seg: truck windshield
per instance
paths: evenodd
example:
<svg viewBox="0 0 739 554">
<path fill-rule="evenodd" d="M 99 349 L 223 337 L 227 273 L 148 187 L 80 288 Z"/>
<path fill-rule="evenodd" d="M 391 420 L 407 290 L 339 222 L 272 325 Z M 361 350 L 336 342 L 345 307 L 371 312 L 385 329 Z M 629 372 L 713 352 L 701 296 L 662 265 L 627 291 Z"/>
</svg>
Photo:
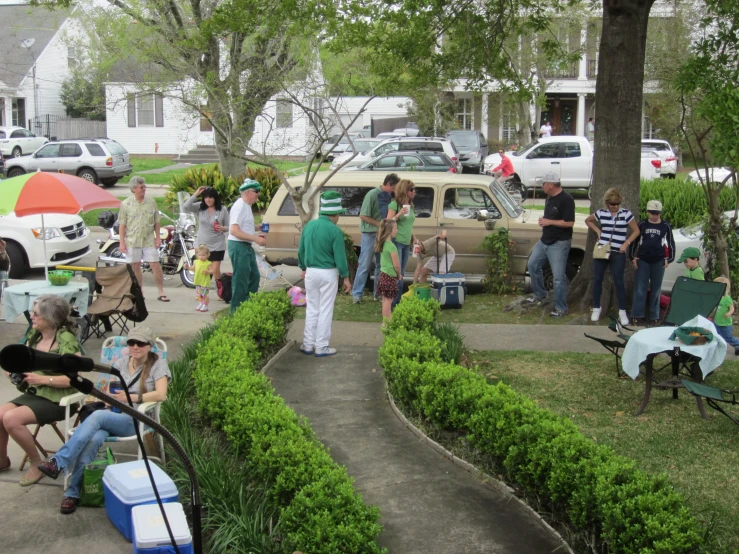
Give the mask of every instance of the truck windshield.
<svg viewBox="0 0 739 554">
<path fill-rule="evenodd" d="M 515 156 L 519 156 L 526 152 L 537 144 L 538 144 L 538 140 L 534 142 L 519 148 L 517 150 L 509 152 L 508 154 Z"/>
<path fill-rule="evenodd" d="M 490 191 L 496 199 L 503 207 L 509 217 L 516 218 L 523 213 L 524 210 L 522 206 L 512 198 L 510 194 L 494 179 L 489 186 Z"/>
</svg>

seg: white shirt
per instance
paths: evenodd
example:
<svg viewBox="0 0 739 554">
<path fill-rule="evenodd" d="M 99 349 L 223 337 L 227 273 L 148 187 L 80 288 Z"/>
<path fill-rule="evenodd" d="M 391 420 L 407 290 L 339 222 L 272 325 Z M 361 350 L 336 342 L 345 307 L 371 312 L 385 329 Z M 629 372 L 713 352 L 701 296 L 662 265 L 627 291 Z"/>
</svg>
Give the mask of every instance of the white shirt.
<svg viewBox="0 0 739 554">
<path fill-rule="evenodd" d="M 542 125 L 540 129 L 540 133 L 542 137 L 551 137 L 552 129 L 551 125 L 545 125 L 547 124 L 543 125 Z"/>
<path fill-rule="evenodd" d="M 233 205 L 230 211 L 229 222 L 230 220 L 228 240 L 243 242 L 248 242 L 231 234 L 230 229 L 231 225 L 236 224 L 238 225 L 242 232 L 252 235 L 255 235 L 255 226 L 253 214 L 250 205 L 244 202 L 240 197 Z"/>
</svg>

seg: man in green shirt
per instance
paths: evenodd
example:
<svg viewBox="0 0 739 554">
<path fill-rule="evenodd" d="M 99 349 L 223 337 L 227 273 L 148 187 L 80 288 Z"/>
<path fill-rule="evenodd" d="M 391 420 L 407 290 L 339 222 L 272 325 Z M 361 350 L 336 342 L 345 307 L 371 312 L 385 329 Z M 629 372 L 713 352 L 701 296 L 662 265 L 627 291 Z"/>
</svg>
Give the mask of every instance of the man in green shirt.
<svg viewBox="0 0 739 554">
<path fill-rule="evenodd" d="M 392 194 L 399 180 L 398 174 L 392 173 L 386 176 L 382 186 L 372 190 L 365 195 L 360 212 L 360 226 L 361 238 L 360 251 L 356 276 L 352 292 L 353 303 L 357 304 L 361 302 L 362 295 L 370 272 L 378 227 L 381 221 L 387 214 L 387 209 L 383 215 L 377 195 L 381 192 Z M 376 288 L 380 265 L 379 254 L 375 254 L 375 261 L 376 270 L 375 275 L 374 296 L 377 297 Z"/>
<path fill-rule="evenodd" d="M 304 331 L 304 342 L 299 349 L 305 354 L 320 357 L 335 355 L 337 350 L 329 347 L 333 310 L 338 287 L 339 275 L 344 279 L 344 293 L 350 293 L 351 287 L 343 234 L 338 225 L 339 215 L 346 212 L 341 205 L 341 195 L 333 190 L 322 193 L 320 200 L 319 218 L 308 222 L 302 231 L 298 253 L 298 265 L 303 270 L 306 292 L 306 315 Z"/>
</svg>

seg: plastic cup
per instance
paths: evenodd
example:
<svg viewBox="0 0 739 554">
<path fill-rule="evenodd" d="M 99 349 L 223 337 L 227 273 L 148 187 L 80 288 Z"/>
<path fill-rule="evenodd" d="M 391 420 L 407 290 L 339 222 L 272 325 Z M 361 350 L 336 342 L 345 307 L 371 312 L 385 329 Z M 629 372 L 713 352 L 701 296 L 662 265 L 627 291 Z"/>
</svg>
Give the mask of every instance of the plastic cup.
<svg viewBox="0 0 739 554">
<path fill-rule="evenodd" d="M 410 213 L 410 208 L 411 208 L 410 204 L 404 204 L 403 206 L 404 212 L 405 210 L 406 215 Z"/>
</svg>

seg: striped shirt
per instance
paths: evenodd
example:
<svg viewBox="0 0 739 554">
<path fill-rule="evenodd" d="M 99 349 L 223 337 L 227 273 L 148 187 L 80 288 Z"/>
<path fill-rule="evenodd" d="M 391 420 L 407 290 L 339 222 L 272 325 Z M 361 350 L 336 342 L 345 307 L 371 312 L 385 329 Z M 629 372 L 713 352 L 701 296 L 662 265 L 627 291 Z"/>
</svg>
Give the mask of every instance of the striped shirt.
<svg viewBox="0 0 739 554">
<path fill-rule="evenodd" d="M 599 209 L 594 215 L 601 225 L 601 236 L 598 244 L 604 245 L 611 241 L 611 251 L 619 251 L 620 247 L 626 242 L 628 224 L 634 219 L 632 213 L 626 209 L 620 209 L 614 216 L 610 211 L 603 209 Z"/>
</svg>

